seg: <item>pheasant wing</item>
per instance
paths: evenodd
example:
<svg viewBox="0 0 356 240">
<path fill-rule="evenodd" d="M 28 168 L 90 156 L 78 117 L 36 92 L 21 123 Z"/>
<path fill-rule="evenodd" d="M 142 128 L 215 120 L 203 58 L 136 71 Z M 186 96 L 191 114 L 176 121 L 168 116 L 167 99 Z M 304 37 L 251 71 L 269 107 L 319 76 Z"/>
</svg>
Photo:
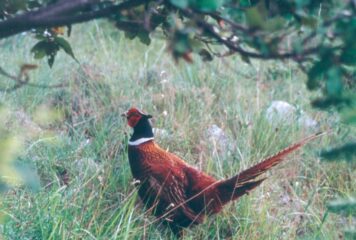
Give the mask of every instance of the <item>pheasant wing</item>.
<svg viewBox="0 0 356 240">
<path fill-rule="evenodd" d="M 184 176 L 179 172 L 177 170 L 172 169 L 163 177 L 162 173 L 158 174 L 152 173 L 148 179 L 149 183 L 151 187 L 151 194 L 157 197 L 156 202 L 157 206 L 157 210 L 161 218 L 179 225 L 184 227 L 188 226 L 193 223 L 200 223 L 203 221 L 203 217 L 196 213 L 188 206 L 187 201 L 187 197 L 185 191 L 185 185 Z"/>
</svg>

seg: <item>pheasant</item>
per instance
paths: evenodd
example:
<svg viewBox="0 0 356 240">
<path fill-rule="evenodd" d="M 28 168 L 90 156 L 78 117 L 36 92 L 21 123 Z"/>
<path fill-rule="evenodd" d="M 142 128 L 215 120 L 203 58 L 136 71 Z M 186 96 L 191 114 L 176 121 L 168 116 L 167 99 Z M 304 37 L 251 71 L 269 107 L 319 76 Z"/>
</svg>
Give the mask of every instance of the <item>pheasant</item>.
<svg viewBox="0 0 356 240">
<path fill-rule="evenodd" d="M 149 119 L 153 117 L 135 108 L 130 108 L 123 116 L 127 117 L 128 125 L 134 130 L 128 144 L 128 154 L 129 162 L 134 179 L 138 182 L 138 193 L 145 206 L 152 211 L 154 215 L 168 225 L 176 236 L 181 236 L 183 228 L 202 223 L 205 216 L 217 213 L 221 211 L 224 205 L 239 198 L 261 184 L 266 178 L 257 178 L 262 174 L 274 166 L 282 162 L 285 157 L 305 144 L 310 141 L 321 135 L 321 133 L 314 134 L 286 148 L 272 156 L 228 179 L 224 180 L 218 180 L 211 176 L 193 167 L 177 156 L 160 148 L 154 141 L 154 136 Z"/>
</svg>

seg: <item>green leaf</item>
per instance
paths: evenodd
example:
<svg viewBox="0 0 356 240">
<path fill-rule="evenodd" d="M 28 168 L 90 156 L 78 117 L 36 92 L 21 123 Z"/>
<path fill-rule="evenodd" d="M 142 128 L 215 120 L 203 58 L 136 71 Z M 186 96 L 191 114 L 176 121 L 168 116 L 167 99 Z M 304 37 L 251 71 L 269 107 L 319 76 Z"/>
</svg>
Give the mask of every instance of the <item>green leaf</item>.
<svg viewBox="0 0 356 240">
<path fill-rule="evenodd" d="M 239 0 L 239 4 L 242 8 L 246 8 L 251 7 L 255 5 L 260 1 L 256 0 Z"/>
<path fill-rule="evenodd" d="M 340 61 L 345 64 L 349 65 L 353 65 L 356 64 L 356 47 L 348 46 L 342 51 L 340 58 Z"/>
<path fill-rule="evenodd" d="M 323 61 L 319 61 L 312 66 L 308 73 L 308 76 L 307 87 L 309 90 L 313 90 L 317 89 L 320 85 L 320 80 L 319 78 L 323 75 L 324 71 L 325 68 L 323 63 L 321 62 Z"/>
<path fill-rule="evenodd" d="M 179 8 L 182 8 L 183 9 L 188 7 L 188 0 L 169 0 L 170 3 L 175 6 Z"/>
<path fill-rule="evenodd" d="M 67 25 L 67 36 L 70 37 L 72 30 L 72 25 Z"/>
<path fill-rule="evenodd" d="M 245 13 L 247 23 L 250 27 L 255 28 L 265 29 L 267 25 L 266 24 L 268 21 L 268 11 L 266 7 L 265 1 L 260 0 L 254 7 L 252 7 L 247 9 Z M 276 23 L 272 23 L 275 21 L 277 22 L 280 20 L 274 20 L 270 19 L 271 22 L 269 27 L 271 27 Z"/>
<path fill-rule="evenodd" d="M 48 59 L 47 59 L 49 67 L 52 68 L 53 65 L 55 60 L 56 53 L 54 53 L 49 55 L 48 54 Z"/>
<path fill-rule="evenodd" d="M 55 57 L 60 47 L 60 46 L 57 42 L 53 41 L 46 40 L 42 40 L 36 44 L 35 45 L 31 50 L 32 53 L 34 53 L 34 57 L 37 58 L 41 58 L 45 55 L 47 56 L 47 60 L 50 67 L 52 67 L 55 59 Z"/>
<path fill-rule="evenodd" d="M 280 29 L 283 28 L 284 25 L 286 25 L 286 20 L 284 18 L 280 17 L 274 17 L 276 18 L 268 19 L 266 22 L 263 26 L 265 30 L 270 31 L 275 31 Z"/>
<path fill-rule="evenodd" d="M 77 59 L 75 57 L 72 49 L 71 46 L 68 41 L 61 37 L 55 37 L 55 42 L 69 55 L 75 60 L 77 61 Z"/>
<path fill-rule="evenodd" d="M 246 20 L 249 26 L 253 28 L 263 28 L 265 22 L 258 9 L 256 8 L 258 7 L 254 7 L 246 10 Z"/>
<path fill-rule="evenodd" d="M 342 76 L 341 75 L 341 71 L 339 67 L 337 66 L 333 66 L 335 67 L 331 67 L 327 72 L 326 77 L 326 92 L 328 96 L 335 97 L 341 96 L 342 91 L 343 89 L 343 85 L 341 80 Z"/>
<path fill-rule="evenodd" d="M 312 106 L 317 108 L 324 109 L 331 108 L 329 107 L 335 106 L 341 108 L 347 106 L 351 106 L 352 102 L 350 98 L 346 97 L 325 97 L 321 98 L 318 98 L 314 100 L 311 102 Z"/>
<path fill-rule="evenodd" d="M 38 1 L 32 0 L 31 0 L 27 2 L 27 7 L 30 9 L 37 8 L 41 7 L 41 5 Z"/>
<path fill-rule="evenodd" d="M 175 33 L 173 45 L 173 51 L 179 54 L 183 54 L 189 51 L 191 51 L 191 47 L 189 38 L 189 34 L 181 31 Z"/>
<path fill-rule="evenodd" d="M 245 55 L 240 55 L 242 61 L 248 64 L 251 64 L 251 61 L 249 57 Z"/>
<path fill-rule="evenodd" d="M 201 57 L 203 61 L 212 61 L 213 59 L 213 57 L 209 51 L 205 49 L 201 49 L 199 52 L 199 54 Z"/>
<path fill-rule="evenodd" d="M 330 49 L 322 49 L 321 52 L 320 57 L 319 55 L 320 60 L 314 63 L 314 64 L 311 68 L 308 73 L 308 77 L 307 86 L 309 90 L 313 90 L 317 89 L 320 85 L 320 82 L 325 73 L 332 67 L 333 53 L 334 52 Z"/>
<path fill-rule="evenodd" d="M 339 199 L 332 201 L 328 203 L 327 207 L 330 212 L 333 212 L 338 214 L 347 215 L 345 216 L 351 215 L 356 216 L 356 200 L 353 198 L 350 198 L 346 199 Z"/>
<path fill-rule="evenodd" d="M 46 56 L 47 41 L 43 40 L 44 41 L 41 41 L 37 43 L 32 47 L 31 51 L 34 55 L 34 58 L 37 59 L 41 59 L 45 56 Z"/>
<path fill-rule="evenodd" d="M 25 0 L 10 0 L 12 1 L 7 1 L 9 2 L 6 10 L 11 13 L 15 13 L 19 11 L 20 10 L 25 10 L 27 6 L 27 1 Z"/>
<path fill-rule="evenodd" d="M 354 161 L 356 158 L 356 142 L 352 143 L 348 143 L 340 147 L 325 151 L 322 151 L 320 155 L 323 160 L 333 161 L 334 160 L 339 160 Z"/>
<path fill-rule="evenodd" d="M 124 34 L 125 32 L 125 37 L 131 40 L 133 40 L 137 35 L 137 33 L 135 32 L 125 31 Z"/>
<path fill-rule="evenodd" d="M 296 16 L 297 17 L 297 21 L 298 19 L 302 25 L 309 27 L 313 29 L 315 29 L 317 27 L 318 23 L 318 19 L 316 17 L 309 15 L 304 12 L 298 12 Z"/>
<path fill-rule="evenodd" d="M 45 55 L 46 57 L 46 51 L 43 49 L 41 49 L 34 52 L 34 58 L 37 59 L 42 59 Z"/>
<path fill-rule="evenodd" d="M 216 11 L 222 4 L 222 0 L 189 0 L 189 6 L 194 9 L 201 11 L 206 12 Z"/>
<path fill-rule="evenodd" d="M 352 124 L 356 125 L 356 108 L 354 107 L 352 108 L 347 108 L 342 111 L 341 114 L 342 121 L 347 124 Z"/>
<path fill-rule="evenodd" d="M 149 33 L 147 32 L 139 32 L 137 35 L 137 36 L 143 44 L 148 45 L 151 43 L 151 38 L 150 40 Z"/>
</svg>

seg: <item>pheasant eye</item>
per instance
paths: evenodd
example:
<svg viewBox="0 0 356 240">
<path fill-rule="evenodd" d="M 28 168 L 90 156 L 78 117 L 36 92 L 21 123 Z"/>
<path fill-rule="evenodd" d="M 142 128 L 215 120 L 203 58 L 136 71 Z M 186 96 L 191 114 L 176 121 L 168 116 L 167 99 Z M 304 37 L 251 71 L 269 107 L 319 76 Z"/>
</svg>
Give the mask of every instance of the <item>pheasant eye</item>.
<svg viewBox="0 0 356 240">
<path fill-rule="evenodd" d="M 128 114 L 127 117 L 128 125 L 132 127 L 132 128 L 136 126 L 136 125 L 142 117 L 140 114 L 133 112 L 135 113 Z"/>
<path fill-rule="evenodd" d="M 127 119 L 131 118 L 132 117 L 136 117 L 139 115 L 133 112 L 130 113 L 127 114 Z"/>
</svg>

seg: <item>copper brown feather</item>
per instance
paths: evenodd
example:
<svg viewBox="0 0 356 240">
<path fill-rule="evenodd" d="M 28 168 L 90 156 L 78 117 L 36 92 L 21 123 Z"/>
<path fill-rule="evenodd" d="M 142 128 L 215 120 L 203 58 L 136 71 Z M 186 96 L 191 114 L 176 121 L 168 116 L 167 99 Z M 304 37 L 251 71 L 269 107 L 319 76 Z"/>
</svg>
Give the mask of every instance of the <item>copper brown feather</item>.
<svg viewBox="0 0 356 240">
<path fill-rule="evenodd" d="M 222 210 L 223 206 L 247 193 L 261 184 L 266 178 L 257 178 L 262 174 L 274 166 L 283 161 L 284 157 L 301 147 L 305 144 L 321 135 L 321 133 L 314 134 L 290 146 L 250 168 L 228 179 L 219 181 L 199 170 L 191 166 L 177 156 L 162 149 L 154 142 L 152 128 L 149 121 L 150 115 L 147 115 L 135 108 L 132 108 L 125 113 L 128 123 L 134 130 L 129 143 L 128 151 L 130 167 L 134 178 L 139 181 L 139 185 L 138 192 L 141 199 L 148 209 L 156 216 L 168 225 L 177 236 L 181 235 L 182 229 L 197 224 L 202 223 L 206 215 L 217 213 Z"/>
</svg>

